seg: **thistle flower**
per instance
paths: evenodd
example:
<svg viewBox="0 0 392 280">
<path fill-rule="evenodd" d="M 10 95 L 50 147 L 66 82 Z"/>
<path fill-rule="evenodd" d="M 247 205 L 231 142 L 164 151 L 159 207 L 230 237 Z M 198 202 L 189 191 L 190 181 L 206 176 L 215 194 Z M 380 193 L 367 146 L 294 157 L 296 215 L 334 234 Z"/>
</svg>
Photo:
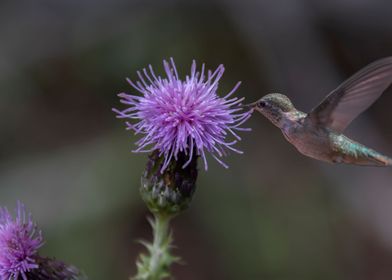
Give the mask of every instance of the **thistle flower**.
<svg viewBox="0 0 392 280">
<path fill-rule="evenodd" d="M 206 71 L 203 63 L 200 73 L 196 69 L 196 61 L 192 63 L 190 75 L 181 80 L 177 72 L 173 59 L 169 62 L 163 61 L 166 78 L 156 76 L 150 64 L 149 71 L 143 68 L 143 73 L 137 72 L 140 80 L 135 83 L 127 79 L 133 88 L 140 92 L 142 96 L 119 93 L 120 102 L 129 106 L 123 110 L 113 109 L 117 114 L 117 118 L 134 120 L 126 122 L 127 129 L 143 136 L 136 142 L 137 148 L 134 152 L 151 152 L 145 171 L 142 176 L 140 191 L 142 197 L 154 217 L 151 223 L 153 227 L 153 243 L 143 242 L 148 250 L 148 255 L 141 254 L 137 263 L 137 274 L 133 279 L 137 280 L 148 279 L 162 279 L 170 276 L 170 265 L 179 259 L 170 253 L 172 240 L 169 228 L 169 222 L 173 217 L 189 207 L 195 190 L 198 173 L 197 166 L 198 157 L 202 157 L 206 171 L 208 167 L 206 153 L 210 154 L 222 165 L 227 168 L 226 164 L 220 159 L 230 151 L 243 153 L 233 146 L 241 139 L 236 132 L 251 130 L 239 127 L 250 117 L 251 111 L 243 111 L 241 104 L 244 98 L 231 97 L 241 83 L 239 81 L 225 97 L 219 97 L 217 93 L 219 81 L 224 73 L 224 65 L 219 65 L 215 71 Z M 230 134 L 235 140 L 228 140 Z"/>
<path fill-rule="evenodd" d="M 43 239 L 41 231 L 37 229 L 36 225 L 33 221 L 30 213 L 26 213 L 24 205 L 18 201 L 16 212 L 16 218 L 13 218 L 7 208 L 0 208 L 0 280 L 17 280 L 21 279 L 26 280 L 78 280 L 87 279 L 77 268 L 71 265 L 67 265 L 58 260 L 39 256 L 38 250 L 43 244 Z"/>
<path fill-rule="evenodd" d="M 240 82 L 223 98 L 217 95 L 218 83 L 224 72 L 224 66 L 220 64 L 214 72 L 208 70 L 206 75 L 204 63 L 199 73 L 196 69 L 196 61 L 192 63 L 190 76 L 186 76 L 184 81 L 179 78 L 173 59 L 170 59 L 170 64 L 164 59 L 163 63 L 167 78 L 156 76 L 150 64 L 149 71 L 143 69 L 144 77 L 141 72 L 137 71 L 140 81 L 134 83 L 127 78 L 128 82 L 143 96 L 132 95 L 124 93 L 119 93 L 120 102 L 129 106 L 123 110 L 113 109 L 118 118 L 136 120 L 136 123 L 126 122 L 127 130 L 132 130 L 137 134 L 143 134 L 142 138 L 135 143 L 139 147 L 133 152 L 149 152 L 158 150 L 160 155 L 164 158 L 161 168 L 161 173 L 166 169 L 173 158 L 177 160 L 180 153 L 185 153 L 188 158 L 183 165 L 183 169 L 190 164 L 195 153 L 203 159 L 205 168 L 207 170 L 206 152 L 210 153 L 220 164 L 227 168 L 227 166 L 221 159 L 229 150 L 239 153 L 243 153 L 232 146 L 241 139 L 236 132 L 248 130 L 240 127 L 250 116 L 250 112 L 243 112 L 240 104 L 244 98 L 229 98 L 239 88 Z M 231 141 L 227 139 L 229 133 L 236 139 Z"/>
<path fill-rule="evenodd" d="M 0 208 L 0 279 L 19 279 L 21 276 L 24 280 L 28 279 L 26 273 L 39 267 L 38 266 L 36 259 L 38 249 L 43 245 L 43 240 L 41 232 L 37 230 L 36 226 L 32 220 L 30 213 L 26 214 L 25 208 L 23 204 L 19 202 L 17 206 L 17 212 L 15 220 L 6 208 Z"/>
</svg>

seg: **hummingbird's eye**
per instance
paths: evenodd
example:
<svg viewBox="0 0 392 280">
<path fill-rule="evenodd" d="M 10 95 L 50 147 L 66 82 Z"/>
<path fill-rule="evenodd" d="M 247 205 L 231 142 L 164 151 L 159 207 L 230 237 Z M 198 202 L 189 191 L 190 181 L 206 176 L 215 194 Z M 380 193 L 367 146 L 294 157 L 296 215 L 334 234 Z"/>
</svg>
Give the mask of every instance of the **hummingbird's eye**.
<svg viewBox="0 0 392 280">
<path fill-rule="evenodd" d="M 264 101 L 260 101 L 258 104 L 258 107 L 263 108 L 267 105 L 266 104 Z"/>
</svg>

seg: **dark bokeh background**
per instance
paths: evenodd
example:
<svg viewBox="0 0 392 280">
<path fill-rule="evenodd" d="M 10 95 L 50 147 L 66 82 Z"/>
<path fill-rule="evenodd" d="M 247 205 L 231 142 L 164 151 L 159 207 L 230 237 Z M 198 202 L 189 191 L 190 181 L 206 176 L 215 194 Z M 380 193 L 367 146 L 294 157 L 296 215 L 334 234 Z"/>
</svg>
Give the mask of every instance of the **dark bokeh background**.
<svg viewBox="0 0 392 280">
<path fill-rule="evenodd" d="M 142 248 L 135 240 L 150 237 L 150 228 L 145 218 L 148 213 L 138 194 L 139 180 L 147 155 L 130 153 L 136 138 L 125 131 L 123 124 L 115 119 L 111 108 L 119 105 L 116 94 L 122 91 L 133 92 L 124 77 L 136 78 L 135 71 L 151 63 L 162 74 L 161 59 L 173 56 L 182 75 L 188 72 L 193 58 L 213 69 L 222 62 L 227 69 L 220 87 L 222 96 L 239 80 L 244 81 L 237 93 L 252 101 L 269 92 L 286 93 L 300 110 L 308 111 L 343 80 L 360 68 L 381 57 L 392 55 L 392 2 L 371 0 L 259 1 L 216 0 L 212 1 L 151 1 L 147 0 L 87 1 L 66 0 L 2 1 L 0 6 L 0 204 L 13 208 L 17 199 L 24 201 L 44 231 L 46 243 L 41 253 L 59 258 L 83 268 L 93 280 L 125 279 L 135 271 L 135 258 Z M 260 115 L 255 115 L 248 123 L 254 132 L 244 134 L 239 146 L 246 154 L 229 156 L 230 170 L 225 170 L 211 159 L 209 172 L 201 171 L 196 195 L 191 208 L 174 221 L 175 252 L 182 256 L 185 264 L 173 266 L 176 279 L 269 279 L 273 280 L 340 279 L 371 280 L 392 279 L 392 169 L 328 165 L 304 157 L 285 141 L 280 132 Z M 354 138 L 392 156 L 392 94 L 390 90 L 351 126 L 347 133 Z"/>
</svg>

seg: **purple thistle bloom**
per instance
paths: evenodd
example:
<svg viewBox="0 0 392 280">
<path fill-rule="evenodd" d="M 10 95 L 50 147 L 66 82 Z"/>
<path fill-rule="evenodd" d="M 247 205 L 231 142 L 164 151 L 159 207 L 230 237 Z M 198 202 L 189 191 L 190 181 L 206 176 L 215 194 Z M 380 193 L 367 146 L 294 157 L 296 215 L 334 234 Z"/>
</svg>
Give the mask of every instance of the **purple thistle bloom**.
<svg viewBox="0 0 392 280">
<path fill-rule="evenodd" d="M 18 202 L 15 220 L 6 208 L 0 208 L 0 280 L 17 279 L 21 276 L 24 280 L 28 280 L 26 273 L 39 267 L 36 261 L 37 251 L 43 244 L 43 240 L 41 232 L 37 230 L 36 224 L 32 220 L 30 212 L 26 215 L 24 204 Z"/>
<path fill-rule="evenodd" d="M 143 96 L 130 95 L 125 93 L 119 93 L 120 102 L 130 107 L 123 110 L 112 109 L 117 113 L 117 117 L 138 120 L 134 124 L 126 122 L 127 130 L 132 130 L 137 134 L 144 134 L 142 138 L 135 143 L 139 147 L 133 152 L 150 152 L 158 149 L 164 158 L 161 173 L 165 170 L 173 157 L 176 161 L 180 152 L 184 153 L 189 157 L 183 168 L 190 163 L 195 153 L 203 158 L 206 171 L 207 167 L 206 152 L 210 153 L 220 164 L 227 168 L 220 158 L 229 150 L 239 153 L 243 153 L 232 146 L 241 139 L 235 131 L 247 131 L 251 129 L 239 128 L 250 116 L 250 111 L 243 112 L 240 104 L 245 98 L 229 98 L 239 86 L 240 82 L 223 98 L 217 95 L 218 83 L 224 72 L 224 66 L 220 64 L 214 72 L 208 71 L 206 76 L 203 63 L 200 73 L 196 69 L 196 61 L 192 63 L 190 76 L 186 76 L 185 80 L 180 80 L 173 59 L 169 63 L 164 59 L 163 63 L 167 78 L 157 77 L 149 64 L 149 72 L 143 68 L 144 77 L 138 70 L 139 81 L 135 84 L 127 78 L 128 82 Z M 232 141 L 226 141 L 229 132 L 236 139 Z"/>
</svg>

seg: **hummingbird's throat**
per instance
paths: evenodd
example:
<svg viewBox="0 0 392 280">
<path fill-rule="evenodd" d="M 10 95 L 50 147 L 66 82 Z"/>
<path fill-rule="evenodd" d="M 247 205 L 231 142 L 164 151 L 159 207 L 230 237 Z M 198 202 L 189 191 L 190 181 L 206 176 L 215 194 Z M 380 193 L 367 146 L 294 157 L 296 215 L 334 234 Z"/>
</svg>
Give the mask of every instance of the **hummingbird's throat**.
<svg viewBox="0 0 392 280">
<path fill-rule="evenodd" d="M 280 128 L 283 126 L 283 119 L 284 119 L 281 112 L 277 112 L 272 110 L 265 111 L 267 110 L 263 110 L 261 113 L 268 119 L 276 126 Z"/>
</svg>

